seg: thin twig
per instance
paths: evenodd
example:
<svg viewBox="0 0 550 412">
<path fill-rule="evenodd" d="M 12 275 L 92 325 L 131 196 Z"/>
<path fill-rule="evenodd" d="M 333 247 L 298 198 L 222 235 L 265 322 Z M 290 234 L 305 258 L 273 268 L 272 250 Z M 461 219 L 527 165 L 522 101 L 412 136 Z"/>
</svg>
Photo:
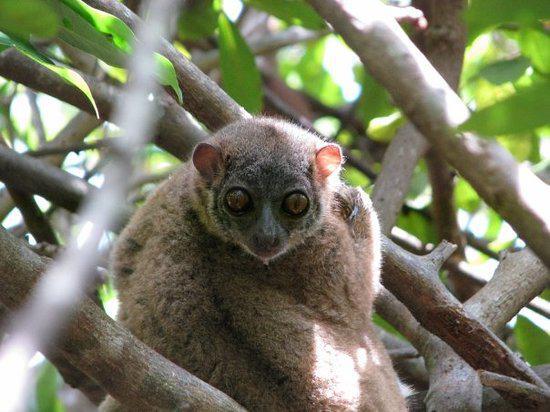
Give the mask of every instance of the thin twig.
<svg viewBox="0 0 550 412">
<path fill-rule="evenodd" d="M 41 157 L 50 155 L 67 154 L 73 152 L 77 152 L 89 150 L 94 150 L 103 148 L 111 146 L 113 144 L 112 139 L 106 138 L 108 139 L 102 139 L 92 143 L 75 143 L 70 145 L 53 147 L 47 147 L 41 148 L 34 150 L 28 151 L 23 154 L 34 157 Z"/>
<path fill-rule="evenodd" d="M 38 138 L 39 144 L 44 144 L 46 141 L 46 134 L 42 120 L 40 109 L 37 103 L 37 94 L 33 91 L 27 88 L 26 94 L 31 110 L 31 121 L 35 131 L 36 131 Z"/>
<path fill-rule="evenodd" d="M 328 31 L 319 31 L 315 32 L 298 27 L 292 27 L 287 30 L 269 34 L 256 40 L 250 42 L 249 47 L 254 55 L 266 54 L 280 49 L 290 45 L 316 40 L 328 33 Z M 218 49 L 214 49 L 204 53 L 198 54 L 192 56 L 192 62 L 203 71 L 207 72 L 213 69 L 219 65 L 220 54 Z"/>
<path fill-rule="evenodd" d="M 530 383 L 488 371 L 483 370 L 479 370 L 478 373 L 480 379 L 483 385 L 501 391 L 527 398 L 531 400 L 536 404 L 550 406 L 550 389 L 537 386 Z"/>
</svg>

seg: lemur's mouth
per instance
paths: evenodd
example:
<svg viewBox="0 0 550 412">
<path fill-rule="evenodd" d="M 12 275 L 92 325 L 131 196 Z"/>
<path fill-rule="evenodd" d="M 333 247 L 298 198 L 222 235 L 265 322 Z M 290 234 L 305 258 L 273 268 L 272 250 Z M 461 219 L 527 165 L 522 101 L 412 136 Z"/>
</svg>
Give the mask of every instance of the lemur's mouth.
<svg viewBox="0 0 550 412">
<path fill-rule="evenodd" d="M 250 254 L 254 257 L 260 260 L 264 265 L 268 265 L 272 261 L 281 255 L 287 250 L 286 245 L 271 246 L 269 247 L 265 246 L 257 247 L 259 246 L 254 247 L 247 245 L 243 248 Z"/>
</svg>

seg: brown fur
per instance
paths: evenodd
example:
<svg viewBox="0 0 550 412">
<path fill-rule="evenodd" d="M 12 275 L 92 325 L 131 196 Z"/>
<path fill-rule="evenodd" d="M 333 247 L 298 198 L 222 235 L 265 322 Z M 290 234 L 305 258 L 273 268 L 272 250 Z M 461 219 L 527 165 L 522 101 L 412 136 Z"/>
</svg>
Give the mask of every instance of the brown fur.
<svg viewBox="0 0 550 412">
<path fill-rule="evenodd" d="M 334 196 L 338 181 L 319 185 L 318 189 L 323 209 L 316 227 L 294 242 L 288 252 L 266 265 L 212 229 L 208 210 L 204 205 L 204 183 L 191 163 L 187 163 L 157 190 L 136 214 L 118 240 L 113 258 L 121 304 L 119 318 L 136 336 L 169 359 L 226 393 L 250 410 L 280 411 L 335 410 L 397 411 L 406 410 L 390 360 L 375 333 L 370 319 L 379 273 L 380 256 L 377 220 L 369 200 L 348 189 L 342 188 L 342 195 Z M 304 139 L 288 134 L 297 129 L 279 121 L 256 119 L 248 122 L 246 127 L 232 126 L 213 137 L 215 142 L 221 141 L 236 159 L 243 153 L 250 156 L 277 158 L 289 153 L 310 164 L 321 140 L 306 132 Z M 259 147 L 250 133 L 274 139 Z M 270 129 L 277 129 L 278 133 L 268 135 Z M 238 136 L 230 136 L 239 130 L 244 131 Z"/>
</svg>

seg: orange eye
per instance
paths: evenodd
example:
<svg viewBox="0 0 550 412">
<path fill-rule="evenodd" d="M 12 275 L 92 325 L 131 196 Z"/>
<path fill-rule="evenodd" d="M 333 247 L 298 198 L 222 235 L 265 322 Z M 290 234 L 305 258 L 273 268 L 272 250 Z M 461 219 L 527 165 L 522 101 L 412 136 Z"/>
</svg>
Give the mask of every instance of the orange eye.
<svg viewBox="0 0 550 412">
<path fill-rule="evenodd" d="M 289 194 L 284 200 L 283 203 L 283 210 L 288 214 L 294 216 L 299 216 L 305 213 L 309 206 L 309 200 L 305 194 L 298 192 Z"/>
<path fill-rule="evenodd" d="M 225 201 L 227 206 L 230 211 L 236 214 L 240 214 L 244 213 L 250 209 L 252 205 L 252 202 L 249 194 L 243 189 L 235 188 L 228 191 L 225 197 Z"/>
</svg>

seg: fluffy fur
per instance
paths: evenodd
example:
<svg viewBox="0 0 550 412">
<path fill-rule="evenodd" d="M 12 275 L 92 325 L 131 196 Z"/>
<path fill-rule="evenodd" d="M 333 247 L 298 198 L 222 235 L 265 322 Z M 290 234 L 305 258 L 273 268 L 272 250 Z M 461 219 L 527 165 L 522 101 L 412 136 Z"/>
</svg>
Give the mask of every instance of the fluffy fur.
<svg viewBox="0 0 550 412">
<path fill-rule="evenodd" d="M 248 409 L 256 411 L 327 410 L 402 411 L 406 409 L 391 362 L 375 333 L 370 319 L 379 273 L 380 255 L 377 219 L 366 195 L 341 186 L 337 171 L 324 180 L 316 173 L 315 154 L 325 143 L 310 133 L 279 120 L 259 118 L 230 125 L 214 135 L 211 142 L 221 148 L 223 166 L 212 182 L 206 181 L 189 161 L 158 189 L 139 210 L 119 238 L 113 256 L 113 266 L 121 301 L 119 320 L 139 338 L 166 357 L 229 395 Z M 267 265 L 246 250 L 246 231 L 224 213 L 219 198 L 227 186 L 243 182 L 254 189 L 255 196 L 275 198 L 296 184 L 307 188 L 311 203 L 307 215 L 288 224 L 288 247 Z"/>
</svg>

